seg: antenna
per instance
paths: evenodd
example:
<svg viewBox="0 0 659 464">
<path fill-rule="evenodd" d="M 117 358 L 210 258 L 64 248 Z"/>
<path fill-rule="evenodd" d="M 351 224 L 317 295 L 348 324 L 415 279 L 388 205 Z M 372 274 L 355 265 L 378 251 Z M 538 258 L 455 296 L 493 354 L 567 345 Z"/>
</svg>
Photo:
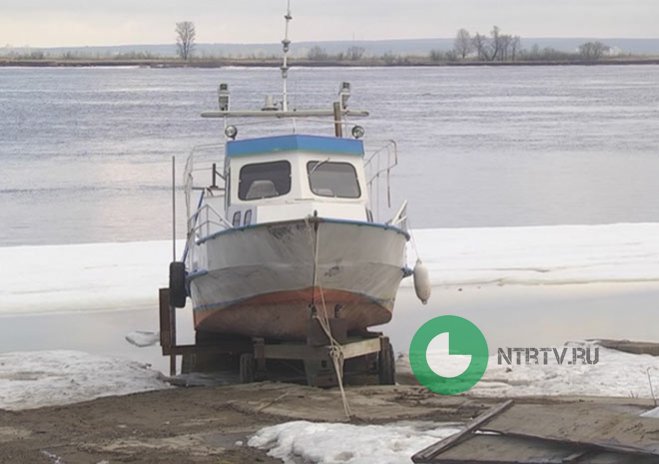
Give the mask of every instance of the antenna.
<svg viewBox="0 0 659 464">
<path fill-rule="evenodd" d="M 281 71 L 283 83 L 282 108 L 283 111 L 288 111 L 288 101 L 287 80 L 289 67 L 288 66 L 288 54 L 291 42 L 289 39 L 289 24 L 292 19 L 290 4 L 290 0 L 287 0 L 287 11 L 284 17 L 286 21 L 285 24 L 285 35 L 282 41 L 283 49 L 283 62 L 281 67 Z"/>
</svg>

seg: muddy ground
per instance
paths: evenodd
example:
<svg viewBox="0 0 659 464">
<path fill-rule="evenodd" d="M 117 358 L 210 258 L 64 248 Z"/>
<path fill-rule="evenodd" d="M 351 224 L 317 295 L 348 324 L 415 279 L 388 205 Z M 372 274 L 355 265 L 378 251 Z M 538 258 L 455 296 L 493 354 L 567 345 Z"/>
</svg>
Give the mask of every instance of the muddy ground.
<svg viewBox="0 0 659 464">
<path fill-rule="evenodd" d="M 322 390 L 296 385 L 273 383 L 212 387 L 175 388 L 120 397 L 109 397 L 72 405 L 11 412 L 0 410 L 0 463 L 74 464 L 79 463 L 207 463 L 224 464 L 281 462 L 262 451 L 245 446 L 248 438 L 261 427 L 292 420 L 345 421 L 338 390 Z M 476 399 L 465 396 L 442 397 L 415 386 L 349 387 L 348 394 L 354 423 L 387 423 L 401 420 L 468 421 L 502 399 Z M 567 402 L 592 403 L 594 407 L 601 407 L 600 403 L 636 412 L 648 408 L 647 401 L 630 399 L 600 400 L 574 398 L 536 399 L 526 401 L 537 403 Z"/>
</svg>

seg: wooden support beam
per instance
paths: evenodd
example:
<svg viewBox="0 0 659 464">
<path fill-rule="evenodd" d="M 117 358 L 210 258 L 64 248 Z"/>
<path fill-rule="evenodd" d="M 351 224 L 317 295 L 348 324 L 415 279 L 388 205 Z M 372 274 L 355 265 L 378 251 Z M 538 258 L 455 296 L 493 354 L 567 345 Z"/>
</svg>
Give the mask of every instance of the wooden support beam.
<svg viewBox="0 0 659 464">
<path fill-rule="evenodd" d="M 163 355 L 169 355 L 169 349 L 175 344 L 172 336 L 171 317 L 170 313 L 171 311 L 169 297 L 169 288 L 159 288 L 159 314 L 160 336 L 160 344 L 162 348 Z"/>
</svg>

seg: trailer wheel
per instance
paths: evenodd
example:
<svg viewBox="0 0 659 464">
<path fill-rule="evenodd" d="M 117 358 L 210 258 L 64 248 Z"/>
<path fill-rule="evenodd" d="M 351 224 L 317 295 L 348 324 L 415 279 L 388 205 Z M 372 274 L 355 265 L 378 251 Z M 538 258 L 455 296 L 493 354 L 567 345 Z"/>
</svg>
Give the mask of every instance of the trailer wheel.
<svg viewBox="0 0 659 464">
<path fill-rule="evenodd" d="M 385 347 L 380 352 L 378 358 L 378 376 L 380 385 L 395 385 L 395 358 L 392 344 L 387 343 Z"/>
<path fill-rule="evenodd" d="M 251 353 L 243 353 L 240 357 L 239 373 L 240 383 L 250 383 L 254 382 L 255 378 L 255 364 L 254 355 Z"/>
<path fill-rule="evenodd" d="M 175 262 L 170 262 L 169 273 L 170 304 L 175 307 L 180 308 L 185 307 L 187 297 L 186 286 L 186 277 L 185 264 L 182 262 Z"/>
</svg>

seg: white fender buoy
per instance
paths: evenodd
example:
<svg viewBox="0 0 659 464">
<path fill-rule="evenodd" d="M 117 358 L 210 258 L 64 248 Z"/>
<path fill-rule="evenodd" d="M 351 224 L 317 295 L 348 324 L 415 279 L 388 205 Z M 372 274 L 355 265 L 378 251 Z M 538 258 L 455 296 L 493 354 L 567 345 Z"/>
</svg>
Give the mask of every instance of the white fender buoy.
<svg viewBox="0 0 659 464">
<path fill-rule="evenodd" d="M 413 276 L 415 292 L 420 301 L 425 305 L 428 301 L 431 295 L 431 287 L 428 269 L 425 266 L 420 259 L 417 259 L 413 272 Z"/>
</svg>

